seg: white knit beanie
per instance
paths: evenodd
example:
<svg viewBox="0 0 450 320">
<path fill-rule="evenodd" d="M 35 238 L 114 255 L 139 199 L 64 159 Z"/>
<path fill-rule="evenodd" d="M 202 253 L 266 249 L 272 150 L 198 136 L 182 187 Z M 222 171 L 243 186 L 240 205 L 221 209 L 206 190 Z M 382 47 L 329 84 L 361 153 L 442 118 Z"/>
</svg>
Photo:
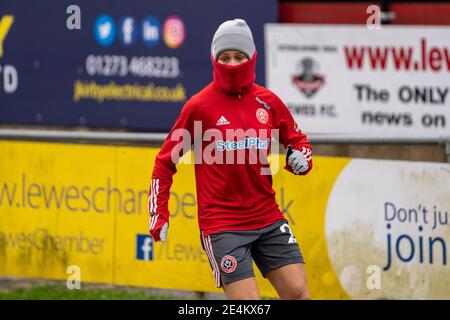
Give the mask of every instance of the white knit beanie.
<svg viewBox="0 0 450 320">
<path fill-rule="evenodd" d="M 241 19 L 235 19 L 223 22 L 219 27 L 214 35 L 211 46 L 211 53 L 216 61 L 221 52 L 228 50 L 237 50 L 243 52 L 250 59 L 253 55 L 255 51 L 255 45 L 253 40 L 252 33 L 250 29 L 245 20 Z"/>
</svg>

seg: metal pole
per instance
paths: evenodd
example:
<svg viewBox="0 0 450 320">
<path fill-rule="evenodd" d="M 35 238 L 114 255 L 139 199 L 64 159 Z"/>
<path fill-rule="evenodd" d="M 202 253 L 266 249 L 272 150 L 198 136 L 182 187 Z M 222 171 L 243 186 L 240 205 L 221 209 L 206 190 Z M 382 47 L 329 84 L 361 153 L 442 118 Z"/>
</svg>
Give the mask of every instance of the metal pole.
<svg viewBox="0 0 450 320">
<path fill-rule="evenodd" d="M 446 143 L 446 150 L 447 158 L 447 162 L 450 163 L 450 138 Z"/>
<path fill-rule="evenodd" d="M 167 136 L 167 133 L 144 133 L 122 132 L 108 132 L 86 131 L 75 131 L 53 130 L 33 130 L 11 129 L 0 129 L 0 138 L 8 139 L 29 140 L 43 140 L 66 141 L 81 141 L 104 142 L 163 142 Z"/>
<path fill-rule="evenodd" d="M 73 131 L 57 130 L 35 130 L 13 129 L 0 129 L 0 139 L 31 140 L 73 141 L 105 142 L 105 143 L 120 142 L 127 142 L 134 143 L 139 142 L 162 143 L 166 138 L 169 133 L 148 133 L 126 132 Z M 446 144 L 447 154 L 450 152 L 449 147 L 450 136 L 444 136 L 437 138 L 395 138 L 372 136 L 361 137 L 341 135 L 326 135 L 308 134 L 308 137 L 312 143 L 333 144 L 442 144 Z"/>
</svg>

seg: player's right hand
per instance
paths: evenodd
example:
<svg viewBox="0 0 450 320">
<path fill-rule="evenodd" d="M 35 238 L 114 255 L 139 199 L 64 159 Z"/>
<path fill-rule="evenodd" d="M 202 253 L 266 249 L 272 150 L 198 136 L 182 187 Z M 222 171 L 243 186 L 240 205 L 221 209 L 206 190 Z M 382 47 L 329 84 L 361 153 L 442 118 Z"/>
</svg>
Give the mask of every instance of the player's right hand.
<svg viewBox="0 0 450 320">
<path fill-rule="evenodd" d="M 164 218 L 163 215 L 156 213 L 150 217 L 149 224 L 149 231 L 153 238 L 155 242 L 160 241 L 164 242 L 167 238 L 167 234 L 169 225 L 169 223 L 168 219 Z"/>
<path fill-rule="evenodd" d="M 289 145 L 288 148 L 286 155 L 287 160 L 287 164 L 292 167 L 292 172 L 297 175 L 302 173 L 308 170 L 309 166 L 306 155 L 303 153 L 297 150 L 293 149 L 291 145 Z M 308 151 L 304 148 L 306 153 Z"/>
</svg>

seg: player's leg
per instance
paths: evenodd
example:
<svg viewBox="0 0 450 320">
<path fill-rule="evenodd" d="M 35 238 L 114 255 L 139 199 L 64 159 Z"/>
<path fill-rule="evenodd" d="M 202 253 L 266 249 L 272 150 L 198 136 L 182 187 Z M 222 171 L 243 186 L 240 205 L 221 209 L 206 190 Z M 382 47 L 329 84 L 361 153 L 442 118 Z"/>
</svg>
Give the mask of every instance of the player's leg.
<svg viewBox="0 0 450 320">
<path fill-rule="evenodd" d="M 310 298 L 306 283 L 304 260 L 296 239 L 286 220 L 281 220 L 262 230 L 260 236 L 252 246 L 252 256 L 261 272 L 264 277 L 268 278 L 271 283 L 279 295 L 281 299 L 308 299 Z"/>
<path fill-rule="evenodd" d="M 259 300 L 261 299 L 259 291 L 255 277 L 251 277 L 233 282 L 227 285 L 223 283 L 223 288 L 228 300 Z"/>
<path fill-rule="evenodd" d="M 310 295 L 307 286 L 306 280 L 305 265 L 302 263 L 295 263 L 293 264 L 285 265 L 267 272 L 266 276 L 273 286 L 277 292 L 281 299 L 292 300 L 305 300 L 310 299 Z"/>
<path fill-rule="evenodd" d="M 258 237 L 250 232 L 240 231 L 238 232 L 230 232 L 214 234 L 202 238 L 202 244 L 208 256 L 212 269 L 217 288 L 223 287 L 225 293 L 228 299 L 234 299 L 238 300 L 245 299 L 261 299 L 254 274 L 250 250 L 252 242 Z"/>
</svg>

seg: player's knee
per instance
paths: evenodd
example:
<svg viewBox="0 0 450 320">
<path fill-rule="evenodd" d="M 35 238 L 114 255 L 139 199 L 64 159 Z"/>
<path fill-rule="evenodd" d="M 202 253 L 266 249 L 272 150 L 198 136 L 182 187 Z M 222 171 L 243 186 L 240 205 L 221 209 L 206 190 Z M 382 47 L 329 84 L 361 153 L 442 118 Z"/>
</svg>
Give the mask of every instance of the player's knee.
<svg viewBox="0 0 450 320">
<path fill-rule="evenodd" d="M 245 293 L 231 293 L 226 294 L 228 299 L 231 300 L 259 300 L 261 299 L 259 294 L 257 293 L 252 292 L 249 292 Z"/>
<path fill-rule="evenodd" d="M 308 290 L 306 286 L 297 286 L 291 290 L 290 291 L 284 298 L 284 299 L 289 300 L 309 300 L 312 298 L 311 297 Z"/>
<path fill-rule="evenodd" d="M 248 278 L 232 282 L 232 283 L 226 285 L 225 284 L 223 288 L 228 299 L 231 300 L 259 300 L 261 299 L 257 285 L 255 280 L 253 276 L 252 278 Z"/>
<path fill-rule="evenodd" d="M 251 292 L 253 293 L 249 293 L 244 295 L 239 299 L 242 300 L 259 300 L 261 299 L 259 294 L 255 292 Z"/>
<path fill-rule="evenodd" d="M 301 294 L 299 298 L 299 300 L 310 300 L 311 298 L 311 297 L 308 290 L 306 288 Z"/>
</svg>

